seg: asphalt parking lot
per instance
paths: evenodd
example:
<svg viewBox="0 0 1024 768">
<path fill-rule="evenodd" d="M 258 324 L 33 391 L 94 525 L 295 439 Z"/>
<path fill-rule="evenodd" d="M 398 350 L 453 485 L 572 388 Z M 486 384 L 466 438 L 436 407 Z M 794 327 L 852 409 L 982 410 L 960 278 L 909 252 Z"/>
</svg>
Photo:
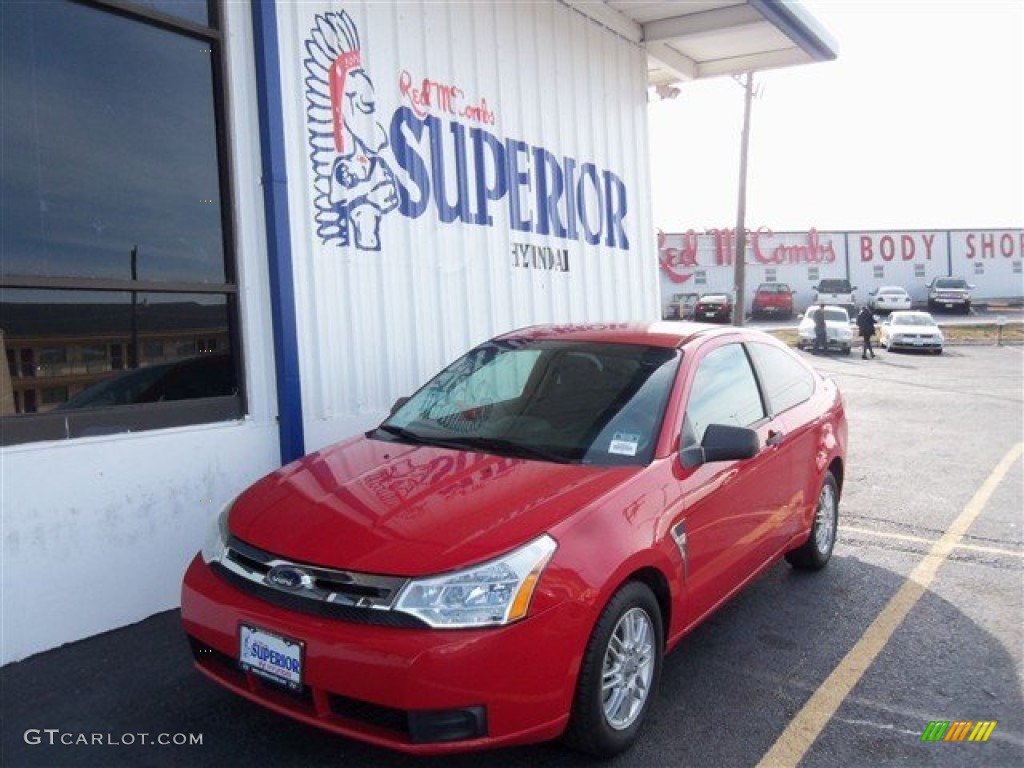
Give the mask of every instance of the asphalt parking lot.
<svg viewBox="0 0 1024 768">
<path fill-rule="evenodd" d="M 653 717 L 637 746 L 608 765 L 651 768 L 693 766 L 1024 766 L 1024 461 L 1024 347 L 956 346 L 939 356 L 879 352 L 878 360 L 862 361 L 858 355 L 808 358 L 838 380 L 846 398 L 850 427 L 850 448 L 837 547 L 829 569 L 810 576 L 779 564 L 686 639 L 668 658 Z M 175 611 L 8 666 L 0 670 L 3 721 L 1 765 L 8 766 L 389 766 L 583 766 L 594 762 L 554 744 L 435 759 L 409 757 L 360 744 L 283 719 L 220 689 L 193 670 Z M 987 742 L 922 742 L 922 733 L 934 721 L 996 722 Z M 495 663 L 530 664 L 526 656 Z"/>
</svg>

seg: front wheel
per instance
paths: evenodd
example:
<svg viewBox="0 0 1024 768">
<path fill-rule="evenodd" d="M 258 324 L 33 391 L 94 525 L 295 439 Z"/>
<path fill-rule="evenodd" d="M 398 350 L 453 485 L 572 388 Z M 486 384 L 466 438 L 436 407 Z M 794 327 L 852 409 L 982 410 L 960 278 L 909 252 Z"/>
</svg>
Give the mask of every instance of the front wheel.
<svg viewBox="0 0 1024 768">
<path fill-rule="evenodd" d="M 646 585 L 636 581 L 625 584 L 609 601 L 593 630 L 582 663 L 569 724 L 564 739 L 570 746 L 599 757 L 610 757 L 628 748 L 636 738 L 650 709 L 660 678 L 664 645 L 661 610 L 652 592 Z"/>
<path fill-rule="evenodd" d="M 814 519 L 808 539 L 804 544 L 786 554 L 787 561 L 795 568 L 803 570 L 820 570 L 828 564 L 834 547 L 837 532 L 839 497 L 837 484 L 833 475 L 829 470 L 825 475 L 816 505 Z"/>
</svg>

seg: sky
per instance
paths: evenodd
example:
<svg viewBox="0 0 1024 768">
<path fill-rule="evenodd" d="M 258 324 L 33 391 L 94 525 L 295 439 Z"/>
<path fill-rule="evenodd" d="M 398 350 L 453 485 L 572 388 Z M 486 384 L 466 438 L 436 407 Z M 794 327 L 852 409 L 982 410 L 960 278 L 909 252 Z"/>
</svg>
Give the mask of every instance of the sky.
<svg viewBox="0 0 1024 768">
<path fill-rule="evenodd" d="M 838 60 L 756 74 L 760 92 L 752 107 L 746 221 L 748 228 L 766 226 L 775 231 L 800 231 L 814 227 L 821 231 L 1021 228 L 1024 224 L 1024 2 L 1017 0 L 970 2 L 803 0 L 802 5 L 833 35 L 839 46 Z M 744 89 L 730 77 L 684 83 L 677 99 L 649 104 L 654 224 L 665 233 L 735 226 Z"/>
</svg>

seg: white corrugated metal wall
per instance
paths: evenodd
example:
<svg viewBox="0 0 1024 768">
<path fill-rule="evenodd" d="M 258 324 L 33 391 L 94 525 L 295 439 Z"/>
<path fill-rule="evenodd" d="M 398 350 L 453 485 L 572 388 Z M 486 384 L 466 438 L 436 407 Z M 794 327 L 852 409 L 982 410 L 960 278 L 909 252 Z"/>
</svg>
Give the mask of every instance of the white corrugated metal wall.
<svg viewBox="0 0 1024 768">
<path fill-rule="evenodd" d="M 598 320 L 655 319 L 659 313 L 655 251 L 649 194 L 646 110 L 646 62 L 643 50 L 558 2 L 390 3 L 291 3 L 278 7 L 294 269 L 307 449 L 313 449 L 365 428 L 381 418 L 396 397 L 410 393 L 432 374 L 471 346 L 495 334 L 532 323 Z M 434 190 L 423 214 L 412 218 L 396 208 L 379 216 L 379 251 L 326 241 L 317 227 L 317 195 L 329 186 L 310 163 L 309 62 L 324 58 L 308 44 L 332 49 L 357 47 L 324 39 L 313 30 L 337 29 L 344 13 L 358 35 L 359 65 L 372 82 L 376 121 L 388 136 L 396 111 L 413 106 L 401 74 L 418 86 L 425 79 L 460 89 L 456 111 L 485 102 L 494 122 L 447 111 L 438 100 L 418 109 L 441 120 L 449 196 L 456 196 L 452 130 L 483 129 L 499 142 L 521 141 L 530 148 L 518 165 L 530 182 L 522 191 L 522 216 L 537 224 L 535 147 L 544 149 L 562 165 L 571 157 L 577 170 L 592 162 L 597 175 L 609 171 L 624 184 L 625 214 L 620 217 L 628 244 L 588 243 L 582 233 L 575 238 L 518 231 L 512 225 L 507 196 L 490 204 L 491 226 L 438 220 Z M 567 250 L 569 271 L 514 266 L 513 244 Z M 595 185 L 586 184 L 588 212 L 608 225 L 608 203 L 593 200 Z M 414 188 L 394 159 L 393 141 L 378 154 L 392 164 L 398 185 Z M 428 167 L 433 156 L 426 139 L 415 148 Z M 469 199 L 475 199 L 477 176 L 468 168 Z M 467 139 L 467 164 L 474 161 Z"/>
</svg>

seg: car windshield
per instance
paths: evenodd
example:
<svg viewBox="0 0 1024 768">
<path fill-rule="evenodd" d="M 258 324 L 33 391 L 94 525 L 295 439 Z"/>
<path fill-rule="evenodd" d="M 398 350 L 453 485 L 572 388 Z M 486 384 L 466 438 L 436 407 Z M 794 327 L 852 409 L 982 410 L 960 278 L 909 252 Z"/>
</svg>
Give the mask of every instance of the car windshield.
<svg viewBox="0 0 1024 768">
<path fill-rule="evenodd" d="M 928 313 L 917 313 L 898 316 L 892 320 L 894 325 L 932 326 L 935 325 L 934 319 Z"/>
<path fill-rule="evenodd" d="M 703 296 L 700 300 L 701 302 L 710 303 L 722 303 L 728 301 L 727 296 L 720 294 L 710 294 Z"/>
<path fill-rule="evenodd" d="M 652 458 L 664 410 L 680 358 L 678 350 L 640 345 L 570 342 L 547 340 L 498 340 L 478 347 L 440 373 L 375 430 L 370 437 L 552 461 L 591 464 L 647 464 Z"/>
<path fill-rule="evenodd" d="M 936 287 L 942 289 L 967 289 L 967 285 L 965 280 L 961 279 L 947 278 L 949 279 L 940 279 L 936 281 Z"/>
</svg>

